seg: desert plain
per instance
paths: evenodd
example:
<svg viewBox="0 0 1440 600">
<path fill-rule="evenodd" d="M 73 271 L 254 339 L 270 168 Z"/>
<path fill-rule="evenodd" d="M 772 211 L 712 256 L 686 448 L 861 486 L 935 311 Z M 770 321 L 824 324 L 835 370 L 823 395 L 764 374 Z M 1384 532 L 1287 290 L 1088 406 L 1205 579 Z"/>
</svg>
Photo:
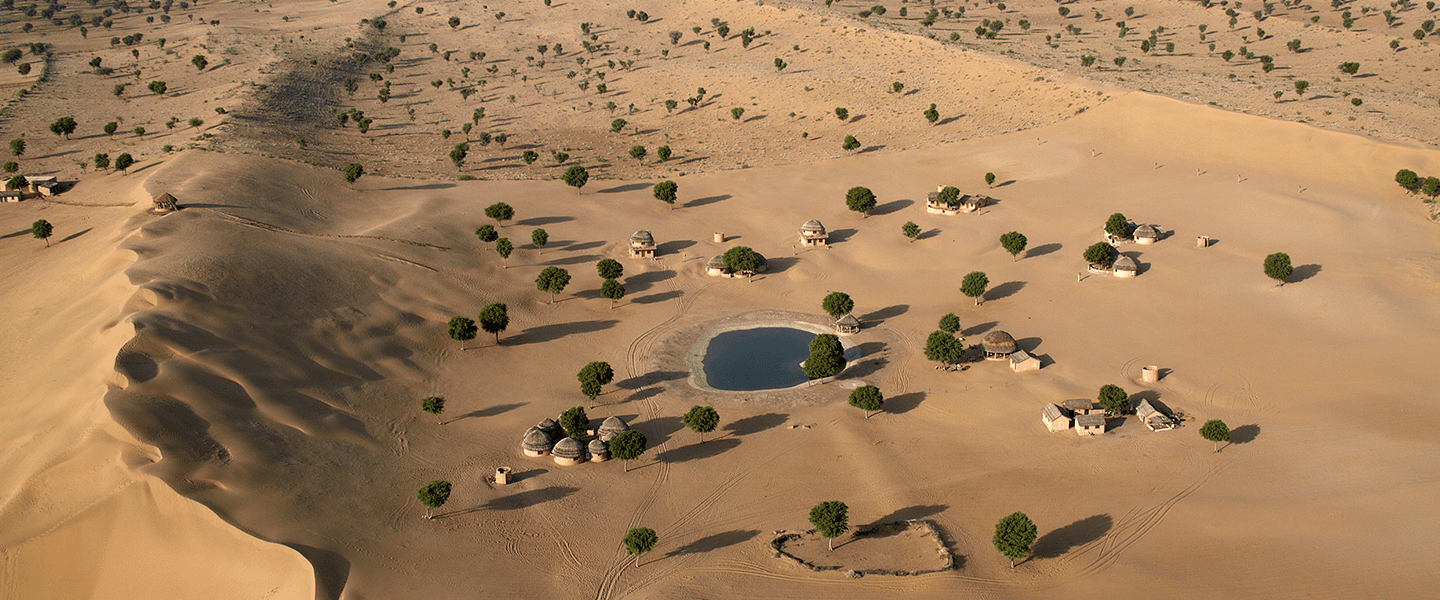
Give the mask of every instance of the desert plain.
<svg viewBox="0 0 1440 600">
<path fill-rule="evenodd" d="M 748 2 L 207 2 L 121 7 L 100 1 L 27 17 L 24 4 L 0 7 L 0 36 L 31 69 L 4 67 L 0 137 L 27 140 L 15 172 L 58 177 L 61 194 L 0 205 L 0 345 L 0 598 L 977 598 L 1426 597 L 1438 585 L 1435 498 L 1439 493 L 1440 249 L 1431 202 L 1395 184 L 1397 169 L 1440 177 L 1440 59 L 1423 23 L 1438 14 L 1424 3 L 1305 5 L 1160 1 L 1118 2 L 898 3 Z M 779 317 L 826 323 L 820 299 L 837 290 L 854 298 L 859 357 L 834 381 L 783 392 L 725 393 L 693 387 L 685 356 L 696 338 L 720 324 Z M 650 441 L 640 459 L 564 466 L 519 452 L 526 428 L 580 405 L 594 422 L 617 415 Z M 809 507 L 831 499 L 848 503 L 851 527 L 916 519 L 932 523 L 954 568 L 913 576 L 847 574 L 848 569 L 921 570 L 935 563 L 934 547 L 913 535 L 838 537 L 833 552 L 812 534 L 790 549 L 830 571 L 812 571 L 774 553 L 776 534 L 807 532 Z M 1039 419 L 1044 404 L 1091 397 L 1108 383 L 1188 417 L 1177 430 L 1152 432 L 1133 416 L 1110 418 L 1103 436 L 1047 431 Z M 957 314 L 966 343 L 1006 330 L 1043 368 L 1018 374 L 999 361 L 939 372 L 923 347 L 945 313 Z M 1157 244 L 1118 247 L 1140 266 L 1133 280 L 1089 273 L 1082 255 L 1114 212 L 1166 231 Z M 1039 529 L 1032 555 L 1014 567 L 990 544 L 997 519 L 1024 511 Z M 499 341 L 483 332 L 462 350 L 446 323 L 498 301 L 511 318 Z M 751 279 L 707 277 L 706 261 L 739 244 L 764 254 L 770 267 Z M 926 194 L 945 184 L 996 200 L 975 214 L 927 214 Z M 592 400 L 581 395 L 575 373 L 592 360 L 609 362 L 616 379 Z M 609 257 L 624 264 L 622 300 L 603 299 L 594 263 Z M 722 421 L 703 443 L 679 419 L 692 405 L 713 405 Z M 659 541 L 638 566 L 619 541 L 632 526 L 653 528 Z M 415 489 L 434 479 L 452 482 L 450 499 L 427 521 Z M 851 386 L 876 385 L 887 401 L 872 418 L 845 403 Z M 828 227 L 829 247 L 800 249 L 796 232 L 810 218 Z M 573 278 L 554 299 L 534 282 L 545 267 L 565 268 Z M 1296 268 L 1283 286 L 1265 276 L 1262 260 L 1284 251 Z M 639 229 L 655 235 L 654 260 L 629 259 L 626 241 Z M 854 185 L 873 189 L 878 204 L 866 215 L 847 209 L 844 195 Z M 980 304 L 960 294 L 962 276 L 985 271 L 991 284 Z M 506 260 L 474 233 L 487 223 L 516 246 Z M 1234 433 L 1218 452 L 1197 431 L 1214 418 Z M 133 155 L 127 170 L 96 166 L 94 154 Z M 1013 258 L 997 239 L 1022 231 L 1030 246 Z M 673 207 L 651 195 L 662 179 L 679 184 Z M 169 192 L 182 210 L 153 215 L 151 199 Z M 579 189 L 559 178 L 577 164 L 590 174 Z M 497 224 L 483 210 L 500 201 L 516 216 Z M 440 416 L 419 410 L 424 396 L 447 399 Z M 63 115 L 79 123 L 69 135 L 49 130 Z M 38 219 L 54 225 L 48 240 L 31 235 Z M 348 183 L 340 170 L 353 162 L 366 174 Z M 490 479 L 501 465 L 514 469 L 507 486 Z"/>
</svg>

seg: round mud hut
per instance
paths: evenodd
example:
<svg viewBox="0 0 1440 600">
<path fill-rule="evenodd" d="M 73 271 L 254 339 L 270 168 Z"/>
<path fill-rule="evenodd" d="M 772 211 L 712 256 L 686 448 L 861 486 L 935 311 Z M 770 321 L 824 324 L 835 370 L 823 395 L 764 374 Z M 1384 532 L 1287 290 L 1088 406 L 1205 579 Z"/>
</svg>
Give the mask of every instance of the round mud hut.
<svg viewBox="0 0 1440 600">
<path fill-rule="evenodd" d="M 812 219 L 805 222 L 801 227 L 799 231 L 800 242 L 802 247 L 826 246 L 828 241 L 828 234 L 821 221 Z"/>
<path fill-rule="evenodd" d="M 554 444 L 553 438 L 543 430 L 537 427 L 531 427 L 523 436 L 521 445 L 524 456 L 536 457 L 542 456 L 550 452 Z"/>
<path fill-rule="evenodd" d="M 564 436 L 564 434 L 560 426 L 552 419 L 546 418 L 539 423 L 536 427 L 545 432 L 551 438 L 552 442 Z"/>
<path fill-rule="evenodd" d="M 982 346 L 986 360 L 1008 360 L 1009 356 L 1017 351 L 1018 347 L 1013 337 L 1005 331 L 996 330 L 989 333 L 982 338 Z"/>
<path fill-rule="evenodd" d="M 706 274 L 710 276 L 725 276 L 729 275 L 730 271 L 727 266 L 722 255 L 717 255 L 708 261 L 706 265 Z"/>
<path fill-rule="evenodd" d="M 1160 233 L 1157 228 L 1149 224 L 1144 224 L 1135 229 L 1133 236 L 1137 244 L 1146 245 L 1155 243 L 1160 238 Z"/>
<path fill-rule="evenodd" d="M 629 240 L 629 257 L 634 258 L 653 259 L 656 251 L 656 247 L 654 239 L 651 233 L 644 230 L 634 232 Z"/>
<path fill-rule="evenodd" d="M 631 430 L 630 428 L 621 418 L 614 416 L 610 416 L 605 419 L 597 430 L 596 433 L 598 440 L 603 443 L 607 443 L 614 437 L 625 431 Z"/>
<path fill-rule="evenodd" d="M 557 442 L 552 451 L 553 458 L 555 463 L 564 466 L 574 465 L 585 461 L 585 448 L 578 439 L 566 437 Z"/>
<path fill-rule="evenodd" d="M 605 442 L 602 442 L 597 439 L 589 441 L 588 448 L 591 462 L 603 462 L 608 460 L 608 448 Z"/>
<path fill-rule="evenodd" d="M 1122 256 L 1115 261 L 1113 268 L 1113 273 L 1115 277 L 1122 278 L 1128 278 L 1135 277 L 1138 272 L 1138 266 L 1136 262 L 1133 258 L 1126 256 Z"/>
</svg>

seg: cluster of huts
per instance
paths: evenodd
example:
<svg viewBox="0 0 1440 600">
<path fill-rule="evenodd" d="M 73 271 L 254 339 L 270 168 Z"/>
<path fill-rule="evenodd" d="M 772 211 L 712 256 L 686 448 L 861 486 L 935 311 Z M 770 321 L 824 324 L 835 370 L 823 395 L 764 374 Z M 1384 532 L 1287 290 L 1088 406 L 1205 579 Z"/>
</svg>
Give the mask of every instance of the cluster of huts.
<svg viewBox="0 0 1440 600">
<path fill-rule="evenodd" d="M 1131 235 L 1127 237 L 1118 236 L 1107 232 L 1103 233 L 1105 241 L 1113 246 L 1133 243 L 1143 245 L 1153 244 L 1163 236 L 1164 232 L 1156 226 L 1149 224 L 1143 224 L 1131 229 Z M 1089 271 L 1093 273 L 1107 273 L 1119 278 L 1132 278 L 1138 274 L 1138 264 L 1132 257 L 1121 255 L 1110 267 L 1094 264 L 1089 264 Z"/>
<path fill-rule="evenodd" d="M 0 202 L 21 202 L 27 192 L 43 198 L 55 196 L 60 190 L 59 183 L 56 176 L 50 175 L 48 176 L 24 176 L 27 184 L 23 189 L 13 190 L 0 190 Z"/>
<path fill-rule="evenodd" d="M 619 417 L 612 416 L 605 419 L 597 430 L 593 432 L 594 437 L 587 444 L 578 439 L 567 436 L 561 428 L 553 419 L 547 418 L 525 432 L 521 441 L 521 449 L 524 455 L 529 457 L 552 456 L 555 463 L 564 466 L 574 465 L 586 462 L 603 462 L 609 459 L 607 443 L 615 436 L 631 428 Z"/>
<path fill-rule="evenodd" d="M 987 334 L 982 338 L 981 345 L 986 360 L 995 361 L 1008 361 L 1013 371 L 1020 372 L 1040 370 L 1041 361 L 1027 352 L 1019 348 L 1013 336 L 1003 330 L 996 330 Z"/>
<path fill-rule="evenodd" d="M 927 212 L 932 214 L 953 215 L 961 213 L 972 213 L 988 205 L 992 199 L 988 196 L 967 194 L 958 196 L 953 204 L 940 200 L 939 195 L 945 186 L 939 186 L 935 192 L 928 193 L 926 208 Z"/>
<path fill-rule="evenodd" d="M 1059 405 L 1052 403 L 1045 405 L 1042 410 L 1042 422 L 1050 432 L 1061 431 L 1073 427 L 1079 436 L 1093 436 L 1105 433 L 1106 425 L 1106 415 L 1091 400 L 1081 399 L 1073 399 L 1065 401 Z M 1161 431 L 1174 429 L 1177 423 L 1173 418 L 1158 410 L 1147 400 L 1142 400 L 1136 406 L 1136 414 L 1151 431 Z"/>
</svg>

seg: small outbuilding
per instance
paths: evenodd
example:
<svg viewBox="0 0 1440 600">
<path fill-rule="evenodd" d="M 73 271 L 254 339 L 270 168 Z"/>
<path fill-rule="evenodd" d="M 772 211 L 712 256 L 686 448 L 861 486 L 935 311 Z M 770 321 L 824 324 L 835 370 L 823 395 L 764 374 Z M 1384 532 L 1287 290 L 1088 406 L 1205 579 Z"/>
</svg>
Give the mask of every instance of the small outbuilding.
<svg viewBox="0 0 1440 600">
<path fill-rule="evenodd" d="M 1085 399 L 1071 399 L 1063 402 L 1062 406 L 1076 415 L 1087 415 L 1096 410 L 1097 410 L 1093 401 Z"/>
<path fill-rule="evenodd" d="M 725 262 L 723 255 L 718 255 L 709 260 L 706 265 L 706 274 L 710 276 L 723 277 L 744 277 L 767 271 L 768 265 L 768 260 L 757 252 L 755 254 L 758 264 L 757 268 L 752 272 L 746 271 L 732 271 Z"/>
<path fill-rule="evenodd" d="M 592 439 L 587 446 L 590 458 L 590 462 L 603 462 L 608 460 L 608 447 L 606 443 L 596 439 Z"/>
<path fill-rule="evenodd" d="M 1018 346 L 1012 336 L 1005 331 L 997 330 L 989 333 L 984 336 L 981 343 L 986 360 L 1008 360 L 1010 356 L 1019 350 Z"/>
<path fill-rule="evenodd" d="M 1115 262 L 1112 267 L 1114 276 L 1118 278 L 1134 278 L 1138 272 L 1138 265 L 1134 259 L 1128 256 L 1121 255 Z"/>
<path fill-rule="evenodd" d="M 628 251 L 631 258 L 653 259 L 655 257 L 656 247 L 653 236 L 649 231 L 641 230 L 636 232 L 630 237 Z"/>
<path fill-rule="evenodd" d="M 949 204 L 939 199 L 939 191 L 928 193 L 926 205 L 926 212 L 934 214 L 939 214 L 952 216 L 959 213 L 960 208 L 960 204 Z M 943 190 L 945 186 L 940 186 L 937 190 Z"/>
<path fill-rule="evenodd" d="M 566 437 L 557 442 L 552 451 L 554 463 L 564 466 L 574 465 L 586 461 L 586 450 L 579 440 L 570 437 Z"/>
<path fill-rule="evenodd" d="M 1060 431 L 1070 428 L 1071 422 L 1071 418 L 1066 410 L 1052 403 L 1045 405 L 1042 410 L 1042 422 L 1050 432 Z"/>
<path fill-rule="evenodd" d="M 0 202 L 14 203 L 23 201 L 23 192 L 16 190 L 4 190 L 0 192 Z"/>
<path fill-rule="evenodd" d="M 58 184 L 57 176 L 48 175 L 46 176 L 25 176 L 26 181 L 32 193 L 46 195 L 40 189 L 42 185 L 48 187 L 53 194 L 54 187 Z"/>
<path fill-rule="evenodd" d="M 597 430 L 596 433 L 598 441 L 605 443 L 609 442 L 612 438 L 621 433 L 630 430 L 629 426 L 621 418 L 614 416 L 610 416 L 605 419 Z"/>
<path fill-rule="evenodd" d="M 857 318 L 850 314 L 846 314 L 835 321 L 834 324 L 835 330 L 838 335 L 853 335 L 859 332 L 861 328 L 861 323 Z"/>
<path fill-rule="evenodd" d="M 177 199 L 167 192 L 158 196 L 153 199 L 153 205 L 151 212 L 155 214 L 167 214 L 179 210 Z"/>
<path fill-rule="evenodd" d="M 828 234 L 821 221 L 812 219 L 805 222 L 801 227 L 799 231 L 800 242 L 802 247 L 826 246 L 828 242 Z"/>
<path fill-rule="evenodd" d="M 1136 407 L 1136 414 L 1145 424 L 1152 431 L 1159 431 L 1175 429 L 1175 422 L 1172 418 L 1156 409 L 1148 400 L 1142 400 Z"/>
<path fill-rule="evenodd" d="M 532 427 L 523 435 L 521 446 L 525 456 L 535 457 L 542 456 L 550 452 L 554 444 L 553 438 L 538 427 Z"/>
<path fill-rule="evenodd" d="M 1023 350 L 1017 350 L 1008 357 L 1012 370 L 1016 372 L 1036 371 L 1040 369 L 1041 365 L 1041 361 Z"/>
<path fill-rule="evenodd" d="M 1081 436 L 1093 436 L 1105 433 L 1106 417 L 1104 414 L 1087 414 L 1085 415 L 1077 415 L 1074 420 L 1077 434 Z"/>
<path fill-rule="evenodd" d="M 991 201 L 990 196 L 978 195 L 964 195 L 960 200 L 959 208 L 961 212 L 972 213 L 988 205 Z"/>
<path fill-rule="evenodd" d="M 1152 244 L 1159 240 L 1161 233 L 1157 227 L 1149 224 L 1144 224 L 1137 227 L 1133 232 L 1133 236 L 1137 244 L 1145 245 Z"/>
</svg>

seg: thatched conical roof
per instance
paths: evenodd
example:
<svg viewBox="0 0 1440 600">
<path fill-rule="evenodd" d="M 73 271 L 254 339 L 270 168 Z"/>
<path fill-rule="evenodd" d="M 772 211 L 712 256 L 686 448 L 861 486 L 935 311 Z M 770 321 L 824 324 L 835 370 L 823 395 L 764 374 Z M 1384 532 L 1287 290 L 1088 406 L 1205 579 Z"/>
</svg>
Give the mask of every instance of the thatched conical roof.
<svg viewBox="0 0 1440 600">
<path fill-rule="evenodd" d="M 717 255 L 708 261 L 706 265 L 708 269 L 719 269 L 723 270 L 728 268 L 724 260 L 723 255 Z"/>
<path fill-rule="evenodd" d="M 1158 239 L 1159 233 L 1155 227 L 1149 224 L 1144 224 L 1137 227 L 1133 233 L 1134 238 L 1143 238 Z"/>
<path fill-rule="evenodd" d="M 824 234 L 826 230 L 822 223 L 814 218 L 805 222 L 800 229 L 801 232 L 810 233 L 817 233 Z"/>
<path fill-rule="evenodd" d="M 615 436 L 623 432 L 631 429 L 621 418 L 612 416 L 605 419 L 596 431 L 598 440 L 602 442 L 607 442 Z"/>
<path fill-rule="evenodd" d="M 1117 271 L 1138 271 L 1138 266 L 1134 259 L 1130 257 L 1121 255 L 1115 262 L 1112 268 Z"/>
<path fill-rule="evenodd" d="M 982 346 L 987 353 L 1010 354 L 1019 349 L 1013 337 L 1005 331 L 997 330 L 985 335 L 982 339 Z"/>
<path fill-rule="evenodd" d="M 538 428 L 543 431 L 553 439 L 557 439 L 563 435 L 561 427 L 552 419 L 546 418 L 537 425 Z"/>
<path fill-rule="evenodd" d="M 552 451 L 553 455 L 560 458 L 573 459 L 579 459 L 585 456 L 585 448 L 578 439 L 567 437 L 556 443 Z"/>
<path fill-rule="evenodd" d="M 608 448 L 606 443 L 596 439 L 589 441 L 588 448 L 589 453 L 593 455 L 608 456 Z"/>
<path fill-rule="evenodd" d="M 541 453 L 549 451 L 554 444 L 553 438 L 544 431 L 537 427 L 531 427 L 525 434 L 522 439 L 522 449 L 530 452 Z"/>
<path fill-rule="evenodd" d="M 170 193 L 166 192 L 154 198 L 153 201 L 156 204 L 173 204 L 177 202 L 176 198 L 171 195 Z"/>
<path fill-rule="evenodd" d="M 860 323 L 857 318 L 850 314 L 846 314 L 835 321 L 836 324 L 842 326 L 849 326 L 858 327 Z"/>
<path fill-rule="evenodd" d="M 653 244 L 654 242 L 654 238 L 650 232 L 643 230 L 638 230 L 630 238 L 630 242 L 634 243 Z"/>
</svg>

